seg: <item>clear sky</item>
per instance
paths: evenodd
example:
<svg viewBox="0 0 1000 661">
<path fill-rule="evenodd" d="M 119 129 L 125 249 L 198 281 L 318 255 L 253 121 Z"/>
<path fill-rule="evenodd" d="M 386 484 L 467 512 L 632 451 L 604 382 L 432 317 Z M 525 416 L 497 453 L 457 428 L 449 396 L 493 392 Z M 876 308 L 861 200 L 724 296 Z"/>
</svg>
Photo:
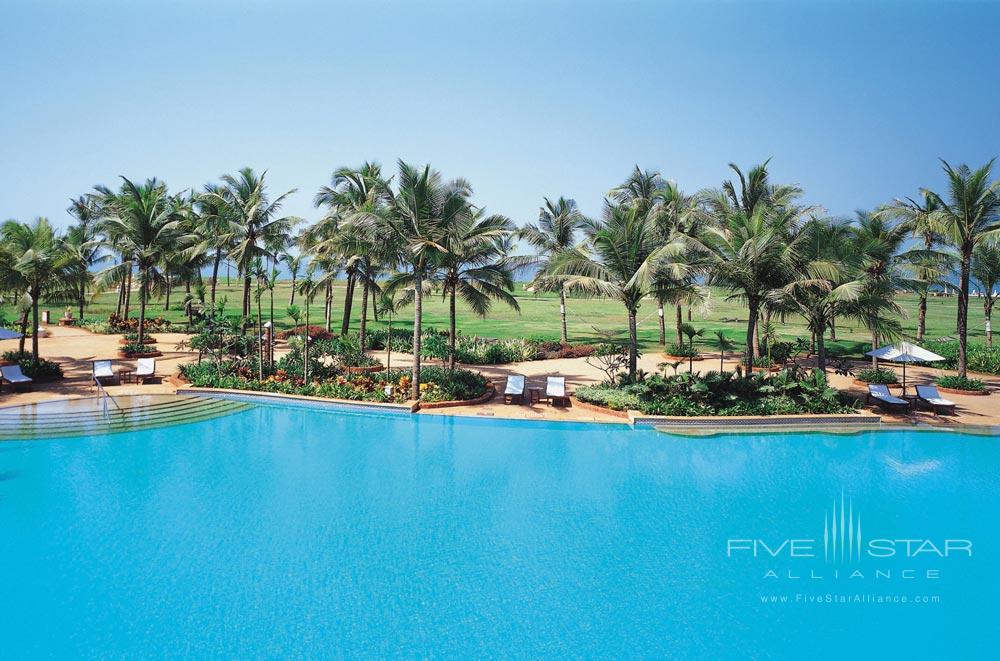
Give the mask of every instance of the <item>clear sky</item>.
<svg viewBox="0 0 1000 661">
<path fill-rule="evenodd" d="M 598 213 L 603 194 L 627 175 L 633 164 L 660 170 L 689 192 L 723 181 L 730 161 L 747 166 L 771 156 L 774 179 L 802 184 L 809 200 L 839 215 L 943 183 L 937 158 L 977 165 L 1000 153 L 1000 5 L 953 2 L 618 2 L 614 1 L 378 2 L 21 2 L 0 2 L 0 217 L 28 220 L 41 214 L 65 225 L 67 201 L 99 183 L 115 185 L 117 176 L 162 178 L 174 189 L 196 187 L 245 165 L 268 170 L 272 193 L 298 187 L 285 211 L 313 220 L 312 196 L 336 167 L 376 159 L 392 172 L 398 157 L 471 180 L 478 203 L 522 222 L 533 219 L 543 196 L 574 196 L 586 213 Z"/>
</svg>

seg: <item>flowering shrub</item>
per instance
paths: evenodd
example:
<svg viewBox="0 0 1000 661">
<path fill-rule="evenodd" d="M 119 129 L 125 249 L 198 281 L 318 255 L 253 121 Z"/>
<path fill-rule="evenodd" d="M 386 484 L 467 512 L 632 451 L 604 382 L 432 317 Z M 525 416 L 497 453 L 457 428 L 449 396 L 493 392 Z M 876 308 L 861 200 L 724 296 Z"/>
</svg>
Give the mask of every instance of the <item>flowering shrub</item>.
<svg viewBox="0 0 1000 661">
<path fill-rule="evenodd" d="M 409 400 L 411 381 L 410 372 L 401 370 L 368 374 L 352 374 L 312 378 L 308 384 L 303 380 L 301 371 L 293 372 L 279 368 L 262 380 L 257 377 L 252 365 L 229 363 L 219 366 L 207 360 L 199 364 L 182 365 L 181 371 L 194 386 L 304 395 L 361 401 L 384 402 L 403 402 Z M 478 397 L 485 393 L 488 383 L 487 379 L 477 372 L 458 369 L 453 371 L 438 367 L 426 367 L 422 370 L 421 401 L 467 400 Z"/>
<path fill-rule="evenodd" d="M 293 336 L 301 337 L 304 331 L 307 331 L 308 336 L 314 340 L 329 340 L 333 338 L 333 334 L 321 326 L 311 325 L 307 328 L 301 325 L 289 330 L 278 332 L 276 337 L 280 339 L 288 339 Z"/>
<path fill-rule="evenodd" d="M 40 358 L 36 366 L 30 352 L 7 351 L 2 354 L 2 360 L 18 364 L 23 374 L 37 381 L 45 381 L 57 379 L 64 377 L 60 366 L 54 362 Z"/>
<path fill-rule="evenodd" d="M 126 318 L 112 313 L 108 318 L 107 324 L 113 333 L 137 332 L 139 320 L 137 317 L 131 317 Z M 144 330 L 147 332 L 167 329 L 172 322 L 162 317 L 147 317 L 144 322 Z"/>
<path fill-rule="evenodd" d="M 682 416 L 700 416 L 773 415 L 811 413 L 841 413 L 853 411 L 856 403 L 846 400 L 836 389 L 829 387 L 824 374 L 818 371 L 808 372 L 794 367 L 772 375 L 756 373 L 746 379 L 734 372 L 710 372 L 704 375 L 683 374 L 669 377 L 654 376 L 634 383 L 620 384 L 605 383 L 593 386 L 581 386 L 575 393 L 579 400 L 605 406 L 614 410 L 636 409 L 646 414 Z"/>
</svg>

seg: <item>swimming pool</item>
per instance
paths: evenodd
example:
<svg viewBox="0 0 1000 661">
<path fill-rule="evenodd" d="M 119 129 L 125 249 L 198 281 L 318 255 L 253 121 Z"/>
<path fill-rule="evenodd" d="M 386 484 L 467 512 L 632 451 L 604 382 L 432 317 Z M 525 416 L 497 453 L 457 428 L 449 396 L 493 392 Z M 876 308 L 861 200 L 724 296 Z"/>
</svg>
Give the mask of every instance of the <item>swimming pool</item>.
<svg viewBox="0 0 1000 661">
<path fill-rule="evenodd" d="M 797 434 L 687 438 L 626 426 L 384 414 L 263 405 L 199 423 L 109 435 L 0 443 L 0 576 L 6 608 L 0 622 L 4 656 L 468 656 L 696 656 L 709 658 L 868 655 L 996 656 L 1000 487 L 998 437 L 919 432 L 869 432 L 847 437 Z M 891 558 L 876 540 L 928 539 L 940 552 L 951 539 L 948 557 L 897 543 Z M 938 598 L 937 604 L 865 603 L 864 594 Z M 824 603 L 826 595 L 863 595 L 856 603 Z"/>
</svg>

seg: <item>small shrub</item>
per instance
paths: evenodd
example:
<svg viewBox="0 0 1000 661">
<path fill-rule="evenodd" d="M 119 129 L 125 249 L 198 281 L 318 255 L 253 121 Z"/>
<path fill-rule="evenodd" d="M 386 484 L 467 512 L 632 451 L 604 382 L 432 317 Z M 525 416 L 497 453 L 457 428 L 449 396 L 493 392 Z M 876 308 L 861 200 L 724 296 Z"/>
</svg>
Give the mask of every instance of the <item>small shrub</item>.
<svg viewBox="0 0 1000 661">
<path fill-rule="evenodd" d="M 135 354 L 148 353 L 157 351 L 156 345 L 154 344 L 139 343 L 138 341 L 129 341 L 120 347 L 120 351 L 126 354 Z"/>
<path fill-rule="evenodd" d="M 329 340 L 333 338 L 333 334 L 322 326 L 312 325 L 307 327 L 300 325 L 288 330 L 282 331 L 276 334 L 277 338 L 286 340 L 293 336 L 301 337 L 306 330 L 309 336 L 314 340 Z"/>
<path fill-rule="evenodd" d="M 954 375 L 948 375 L 937 378 L 936 382 L 939 386 L 956 390 L 977 391 L 982 391 L 986 389 L 985 383 L 982 380 Z"/>
<path fill-rule="evenodd" d="M 695 358 L 699 356 L 698 351 L 692 346 L 680 344 L 675 344 L 666 348 L 664 353 L 671 356 L 690 358 Z"/>
<path fill-rule="evenodd" d="M 882 368 L 867 368 L 858 371 L 856 375 L 857 380 L 870 384 L 897 384 L 897 376 L 894 370 Z"/>
<path fill-rule="evenodd" d="M 19 352 L 15 350 L 5 352 L 1 355 L 4 361 L 12 362 L 18 364 L 21 370 L 24 375 L 38 381 L 46 381 L 58 379 L 63 377 L 63 373 L 58 363 L 40 358 L 37 365 L 35 363 L 30 352 Z"/>
</svg>

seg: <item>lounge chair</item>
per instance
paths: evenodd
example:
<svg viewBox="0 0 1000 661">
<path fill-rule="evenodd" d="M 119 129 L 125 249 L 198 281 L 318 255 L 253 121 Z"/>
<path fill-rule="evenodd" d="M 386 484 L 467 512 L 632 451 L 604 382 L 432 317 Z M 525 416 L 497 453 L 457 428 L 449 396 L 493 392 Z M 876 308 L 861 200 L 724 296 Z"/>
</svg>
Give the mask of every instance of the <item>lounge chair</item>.
<svg viewBox="0 0 1000 661">
<path fill-rule="evenodd" d="M 136 368 L 134 372 L 136 383 L 145 383 L 147 380 L 156 379 L 155 368 L 155 358 L 139 358 L 137 362 Z"/>
<path fill-rule="evenodd" d="M 550 405 L 560 405 L 569 406 L 569 398 L 566 394 L 565 385 L 565 377 L 559 376 L 548 376 L 546 386 L 546 397 Z"/>
<path fill-rule="evenodd" d="M 118 379 L 113 370 L 112 360 L 95 360 L 92 364 L 94 381 L 103 385 L 107 385 L 107 383 L 113 383 Z"/>
<path fill-rule="evenodd" d="M 520 374 L 510 374 L 507 378 L 506 386 L 504 392 L 504 404 L 511 404 L 515 403 L 519 404 L 523 403 L 524 390 L 525 386 L 525 376 Z"/>
<path fill-rule="evenodd" d="M 907 400 L 890 395 L 887 385 L 881 384 L 868 384 L 868 398 L 870 402 L 873 398 L 878 406 L 890 411 L 900 411 L 905 412 L 909 410 L 910 404 Z"/>
<path fill-rule="evenodd" d="M 935 414 L 944 413 L 954 414 L 955 410 L 956 404 L 949 400 L 943 398 L 935 385 L 917 385 L 916 389 L 918 401 L 931 409 Z"/>
<path fill-rule="evenodd" d="M 27 390 L 33 388 L 33 379 L 24 375 L 21 370 L 20 365 L 12 365 L 0 366 L 0 382 L 6 382 L 10 385 L 12 389 L 23 389 Z"/>
</svg>

